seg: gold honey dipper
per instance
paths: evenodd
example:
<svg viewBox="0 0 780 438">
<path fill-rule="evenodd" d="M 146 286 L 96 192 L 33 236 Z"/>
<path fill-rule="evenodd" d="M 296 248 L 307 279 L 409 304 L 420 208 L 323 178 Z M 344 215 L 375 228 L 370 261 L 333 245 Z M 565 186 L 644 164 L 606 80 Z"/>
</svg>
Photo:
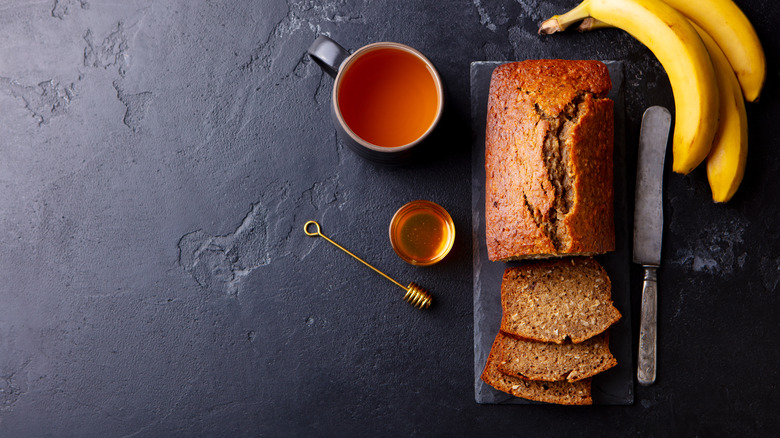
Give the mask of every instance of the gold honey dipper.
<svg viewBox="0 0 780 438">
<path fill-rule="evenodd" d="M 432 298 L 430 294 L 414 282 L 411 282 L 408 286 L 404 286 L 351 252 L 321 233 L 320 225 L 315 221 L 307 221 L 304 226 L 304 232 L 309 236 L 315 237 L 317 236 L 321 237 L 359 261 L 384 277 L 402 289 L 406 291 L 403 299 L 416 307 L 421 309 L 430 307 L 432 302 Z M 315 228 L 314 233 L 308 230 L 312 224 Z"/>
</svg>

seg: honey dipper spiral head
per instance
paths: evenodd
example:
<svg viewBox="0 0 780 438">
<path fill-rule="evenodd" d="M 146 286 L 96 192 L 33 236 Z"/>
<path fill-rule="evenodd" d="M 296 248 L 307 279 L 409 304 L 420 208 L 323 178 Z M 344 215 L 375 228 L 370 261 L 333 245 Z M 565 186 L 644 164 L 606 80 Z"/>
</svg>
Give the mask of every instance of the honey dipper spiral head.
<svg viewBox="0 0 780 438">
<path fill-rule="evenodd" d="M 403 299 L 410 303 L 414 306 L 418 308 L 423 309 L 430 307 L 432 302 L 432 298 L 430 294 L 418 285 L 412 281 L 407 288 L 407 291 Z"/>
</svg>

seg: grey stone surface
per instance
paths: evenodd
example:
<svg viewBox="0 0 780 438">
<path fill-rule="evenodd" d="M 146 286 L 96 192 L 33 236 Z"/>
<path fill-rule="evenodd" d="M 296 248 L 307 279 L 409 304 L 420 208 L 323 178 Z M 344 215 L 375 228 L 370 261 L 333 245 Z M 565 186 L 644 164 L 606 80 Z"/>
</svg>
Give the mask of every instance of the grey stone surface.
<svg viewBox="0 0 780 438">
<path fill-rule="evenodd" d="M 739 2 L 762 38 L 769 63 L 768 83 L 760 102 L 749 105 L 751 145 L 745 182 L 731 204 L 713 205 L 703 170 L 667 177 L 667 231 L 660 277 L 659 378 L 654 387 L 637 387 L 633 406 L 564 409 L 553 406 L 487 406 L 474 403 L 471 202 L 470 61 L 547 57 L 613 59 L 625 62 L 627 173 L 632 176 L 631 139 L 637 137 L 642 109 L 653 104 L 673 106 L 668 81 L 654 56 L 624 33 L 616 30 L 537 37 L 537 23 L 574 5 L 572 1 L 507 0 L 439 1 L 194 1 L 0 0 L 0 369 L 0 436 L 449 436 L 453 435 L 690 436 L 772 435 L 777 430 L 778 294 L 780 233 L 777 226 L 780 159 L 775 132 L 778 117 L 778 40 L 773 29 L 780 11 L 773 1 L 749 0 Z M 384 39 L 416 46 L 436 64 L 448 86 L 447 114 L 420 161 L 398 168 L 381 168 L 359 159 L 337 139 L 328 110 L 333 83 L 304 53 L 317 34 L 329 35 L 349 49 Z M 439 265 L 420 269 L 401 262 L 389 245 L 387 226 L 396 208 L 413 199 L 431 199 L 450 211 L 458 232 L 452 253 Z M 402 282 L 414 281 L 434 293 L 434 308 L 422 313 L 401 300 L 402 291 L 323 241 L 306 236 L 301 228 L 310 218 L 321 222 L 324 233 Z M 632 321 L 637 321 L 639 276 L 632 268 Z"/>
</svg>

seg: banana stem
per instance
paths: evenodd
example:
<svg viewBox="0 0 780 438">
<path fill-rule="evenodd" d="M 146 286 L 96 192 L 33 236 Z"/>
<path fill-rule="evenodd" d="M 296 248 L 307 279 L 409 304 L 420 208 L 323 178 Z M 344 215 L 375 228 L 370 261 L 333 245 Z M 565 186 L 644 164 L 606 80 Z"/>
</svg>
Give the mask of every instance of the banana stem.
<svg viewBox="0 0 780 438">
<path fill-rule="evenodd" d="M 554 16 L 544 21 L 537 32 L 541 35 L 545 35 L 563 31 L 573 24 L 583 20 L 590 16 L 589 8 L 590 0 L 585 0 L 569 11 L 563 14 Z"/>
</svg>

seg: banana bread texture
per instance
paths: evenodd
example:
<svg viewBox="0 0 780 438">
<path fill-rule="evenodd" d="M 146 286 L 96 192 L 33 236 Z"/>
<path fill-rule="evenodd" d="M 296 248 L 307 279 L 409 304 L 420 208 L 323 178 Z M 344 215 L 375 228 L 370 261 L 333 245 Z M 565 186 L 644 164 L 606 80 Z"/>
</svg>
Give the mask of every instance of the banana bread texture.
<svg viewBox="0 0 780 438">
<path fill-rule="evenodd" d="M 498 367 L 502 373 L 529 380 L 574 382 L 592 377 L 617 365 L 617 361 L 609 350 L 609 333 L 608 331 L 577 344 L 569 342 L 562 344 L 540 342 L 513 337 L 499 332 L 500 349 L 502 358 Z"/>
<path fill-rule="evenodd" d="M 534 262 L 506 269 L 502 280 L 501 291 L 502 310 L 501 331 L 514 336 L 538 341 L 562 344 L 568 340 L 579 343 L 602 333 L 621 318 L 620 312 L 613 305 L 610 279 L 601 265 L 593 258 L 578 257 L 569 259 L 559 259 Z"/>
<path fill-rule="evenodd" d="M 500 65 L 494 70 L 490 84 L 485 148 L 486 190 L 486 232 L 488 259 L 495 261 L 553 257 L 567 255 L 593 255 L 615 250 L 613 204 L 613 147 L 614 137 L 613 102 L 605 97 L 612 87 L 606 64 L 596 61 L 530 60 Z"/>
<path fill-rule="evenodd" d="M 481 378 L 484 382 L 496 389 L 515 396 L 531 400 L 549 403 L 568 405 L 589 405 L 593 403 L 591 389 L 591 379 L 584 379 L 576 382 L 560 381 L 551 382 L 526 380 L 518 377 L 502 373 L 498 368 L 501 360 L 500 339 L 498 335 L 494 342 L 485 365 Z"/>
</svg>

